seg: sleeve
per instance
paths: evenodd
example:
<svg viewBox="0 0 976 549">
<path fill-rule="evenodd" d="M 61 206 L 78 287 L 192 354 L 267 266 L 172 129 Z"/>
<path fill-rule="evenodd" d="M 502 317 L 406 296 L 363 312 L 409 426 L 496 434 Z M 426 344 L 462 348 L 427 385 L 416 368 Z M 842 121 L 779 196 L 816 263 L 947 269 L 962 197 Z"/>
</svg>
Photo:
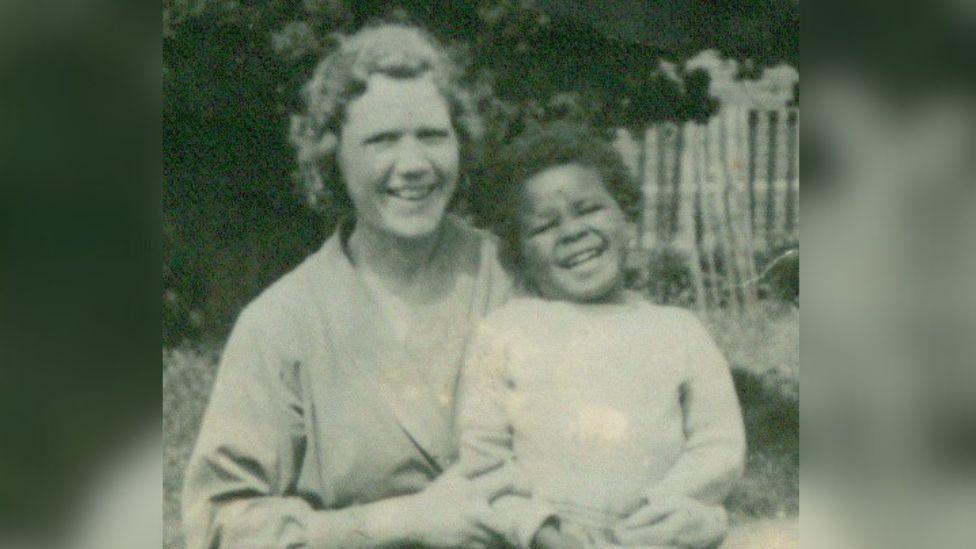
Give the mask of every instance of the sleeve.
<svg viewBox="0 0 976 549">
<path fill-rule="evenodd" d="M 459 462 L 462 471 L 482 471 L 500 466 L 513 468 L 513 473 L 522 479 L 512 448 L 512 428 L 504 402 L 515 388 L 507 367 L 508 358 L 506 349 L 492 329 L 482 325 L 468 353 L 462 375 L 458 414 L 458 425 L 461 443 Z M 491 505 L 500 524 L 504 525 L 504 534 L 508 541 L 518 547 L 529 547 L 536 533 L 546 521 L 556 516 L 550 506 L 535 498 L 508 495 L 499 498 Z"/>
<path fill-rule="evenodd" d="M 743 472 L 745 457 L 745 437 L 742 416 L 728 364 L 703 325 L 693 314 L 687 313 L 688 322 L 684 323 L 687 352 L 687 376 L 682 388 L 683 425 L 686 439 L 684 452 L 661 481 L 652 488 L 653 494 L 684 494 L 706 504 L 721 504 Z"/>
<path fill-rule="evenodd" d="M 302 498 L 285 496 L 295 485 L 305 446 L 302 403 L 297 390 L 297 364 L 288 364 L 272 346 L 273 340 L 246 311 L 239 320 L 224 350 L 214 388 L 185 477 L 183 493 L 183 516 L 187 547 L 193 549 L 220 547 L 306 547 L 306 528 L 314 511 Z"/>
</svg>

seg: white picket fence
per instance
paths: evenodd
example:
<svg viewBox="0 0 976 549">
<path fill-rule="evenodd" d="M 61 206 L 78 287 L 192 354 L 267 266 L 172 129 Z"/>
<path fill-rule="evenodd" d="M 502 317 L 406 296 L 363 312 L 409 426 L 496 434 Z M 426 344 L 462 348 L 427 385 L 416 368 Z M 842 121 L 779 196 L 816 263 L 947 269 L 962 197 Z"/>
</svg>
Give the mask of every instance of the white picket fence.
<svg viewBox="0 0 976 549">
<path fill-rule="evenodd" d="M 797 108 L 754 108 L 726 106 L 705 124 L 690 122 L 682 124 L 663 123 L 650 126 L 639 141 L 624 130 L 619 132 L 616 145 L 633 171 L 642 189 L 643 201 L 631 263 L 639 268 L 651 251 L 672 248 L 687 257 L 695 291 L 695 301 L 704 311 L 729 305 L 739 309 L 756 301 L 756 252 L 769 251 L 789 242 L 798 242 L 799 210 L 799 117 Z"/>
</svg>

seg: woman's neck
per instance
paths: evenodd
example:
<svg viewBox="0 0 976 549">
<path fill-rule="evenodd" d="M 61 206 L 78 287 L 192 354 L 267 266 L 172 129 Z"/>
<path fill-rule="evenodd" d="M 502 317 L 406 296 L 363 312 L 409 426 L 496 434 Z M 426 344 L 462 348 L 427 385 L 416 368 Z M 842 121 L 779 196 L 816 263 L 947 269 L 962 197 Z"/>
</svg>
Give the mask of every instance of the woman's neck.
<svg viewBox="0 0 976 549">
<path fill-rule="evenodd" d="M 399 238 L 373 229 L 363 224 L 356 224 L 348 240 L 348 251 L 351 261 L 357 268 L 366 270 L 388 284 L 395 287 L 409 285 L 434 256 L 443 230 L 443 221 L 441 227 L 429 235 L 418 238 Z"/>
</svg>

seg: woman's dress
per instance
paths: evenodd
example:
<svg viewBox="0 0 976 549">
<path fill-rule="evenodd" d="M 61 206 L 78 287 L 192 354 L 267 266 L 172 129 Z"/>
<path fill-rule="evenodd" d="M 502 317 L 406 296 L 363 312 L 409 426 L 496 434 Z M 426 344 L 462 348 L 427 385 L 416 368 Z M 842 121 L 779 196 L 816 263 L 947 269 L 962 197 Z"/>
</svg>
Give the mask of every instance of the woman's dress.
<svg viewBox="0 0 976 549">
<path fill-rule="evenodd" d="M 455 393 L 463 351 L 480 317 L 506 299 L 511 281 L 497 263 L 495 246 L 488 236 L 447 215 L 440 242 L 422 276 L 439 290 L 431 302 L 420 306 L 404 340 L 396 337 L 389 321 L 348 258 L 338 230 L 319 250 L 265 291 L 242 312 L 223 353 L 215 386 L 185 478 L 183 511 L 188 547 L 307 547 L 322 540 L 333 546 L 362 545 L 362 540 L 338 540 L 314 518 L 317 511 L 344 508 L 420 491 L 457 458 L 453 421 Z"/>
</svg>

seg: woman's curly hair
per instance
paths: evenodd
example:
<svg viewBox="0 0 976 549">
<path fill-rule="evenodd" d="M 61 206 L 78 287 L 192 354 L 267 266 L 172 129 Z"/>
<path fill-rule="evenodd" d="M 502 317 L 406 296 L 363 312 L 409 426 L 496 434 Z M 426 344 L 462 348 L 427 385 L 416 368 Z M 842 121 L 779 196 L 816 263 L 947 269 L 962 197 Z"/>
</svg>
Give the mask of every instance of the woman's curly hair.
<svg viewBox="0 0 976 549">
<path fill-rule="evenodd" d="M 499 237 L 502 264 L 516 274 L 521 263 L 520 229 L 518 216 L 525 184 L 532 177 L 550 168 L 571 164 L 575 164 L 594 170 L 599 176 L 609 193 L 622 209 L 629 221 L 635 221 L 639 213 L 640 195 L 635 182 L 619 153 L 605 137 L 589 127 L 569 121 L 558 121 L 530 126 L 509 144 L 493 154 L 483 167 L 484 180 L 470 190 L 471 205 L 478 224 L 490 230 Z"/>
<path fill-rule="evenodd" d="M 456 55 L 420 27 L 405 22 L 382 22 L 366 26 L 351 35 L 335 35 L 339 45 L 319 62 L 303 90 L 304 110 L 291 118 L 290 138 L 297 150 L 300 185 L 309 205 L 320 211 L 329 207 L 351 212 L 352 204 L 339 174 L 335 156 L 347 105 L 366 91 L 368 78 L 378 73 L 392 78 L 405 79 L 430 75 L 449 106 L 452 122 L 458 135 L 462 163 L 475 157 L 475 150 L 484 133 L 483 123 L 478 113 L 473 93 L 464 85 L 462 64 Z"/>
</svg>

